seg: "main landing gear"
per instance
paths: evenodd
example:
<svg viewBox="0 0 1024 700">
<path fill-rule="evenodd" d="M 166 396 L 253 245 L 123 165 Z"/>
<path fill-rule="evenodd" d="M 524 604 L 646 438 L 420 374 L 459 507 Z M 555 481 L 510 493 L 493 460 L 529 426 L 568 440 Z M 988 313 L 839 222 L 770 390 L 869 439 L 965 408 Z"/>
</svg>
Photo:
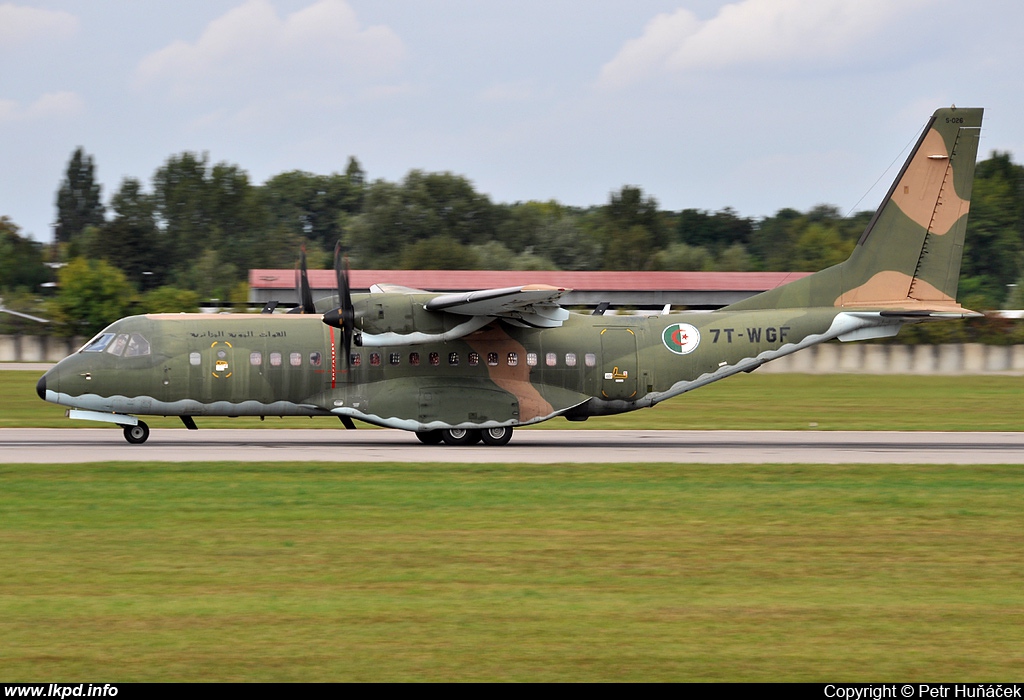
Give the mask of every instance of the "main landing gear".
<svg viewBox="0 0 1024 700">
<path fill-rule="evenodd" d="M 142 444 L 146 442 L 150 434 L 150 430 L 147 424 L 141 420 L 135 425 L 127 425 L 123 427 L 124 436 L 127 442 L 134 445 Z"/>
<path fill-rule="evenodd" d="M 482 441 L 487 446 L 501 446 L 506 444 L 510 441 L 513 431 L 513 427 L 499 427 L 481 430 L 475 429 L 451 429 L 420 431 L 416 432 L 417 438 L 423 443 L 429 445 L 435 445 L 443 442 L 447 445 L 472 445 Z"/>
</svg>

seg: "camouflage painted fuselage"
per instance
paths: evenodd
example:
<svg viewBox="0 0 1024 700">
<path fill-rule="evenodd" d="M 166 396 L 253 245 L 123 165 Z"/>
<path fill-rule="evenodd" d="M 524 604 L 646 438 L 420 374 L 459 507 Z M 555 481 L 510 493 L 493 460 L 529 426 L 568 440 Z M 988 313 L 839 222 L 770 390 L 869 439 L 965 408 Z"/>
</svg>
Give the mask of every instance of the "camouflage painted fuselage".
<svg viewBox="0 0 1024 700">
<path fill-rule="evenodd" d="M 384 426 L 415 430 L 531 424 L 566 413 L 573 419 L 638 409 L 739 371 L 753 369 L 763 362 L 861 324 L 830 309 L 770 312 L 695 313 L 648 317 L 572 315 L 557 329 L 516 328 L 497 320 L 460 340 L 395 347 L 353 348 L 349 367 L 345 367 L 338 332 L 313 315 L 155 315 L 124 318 L 103 333 L 142 336 L 149 344 L 148 355 L 121 357 L 102 350 L 74 354 L 45 375 L 45 399 L 71 407 L 104 412 L 145 415 L 343 415 Z"/>
<path fill-rule="evenodd" d="M 569 315 L 552 302 L 561 290 L 532 287 L 455 296 L 389 289 L 355 298 L 357 344 L 346 364 L 340 332 L 319 315 L 161 315 L 130 317 L 114 323 L 86 348 L 58 364 L 39 382 L 39 394 L 48 401 L 99 413 L 192 416 L 215 415 L 335 415 L 385 426 L 420 431 L 526 425 L 561 415 L 574 420 L 640 409 L 811 345 L 833 339 L 848 341 L 894 335 L 903 323 L 973 315 L 955 301 L 982 116 L 982 109 L 938 109 L 848 261 L 712 313 L 683 313 L 648 317 Z"/>
</svg>

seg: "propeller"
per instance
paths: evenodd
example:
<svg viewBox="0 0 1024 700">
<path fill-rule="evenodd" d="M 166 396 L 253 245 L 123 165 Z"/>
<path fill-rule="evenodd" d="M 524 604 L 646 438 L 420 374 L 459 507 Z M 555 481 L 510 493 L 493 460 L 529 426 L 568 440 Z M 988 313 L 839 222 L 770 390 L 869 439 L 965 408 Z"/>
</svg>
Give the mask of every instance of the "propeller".
<svg viewBox="0 0 1024 700">
<path fill-rule="evenodd" d="M 299 266 L 296 270 L 296 291 L 300 304 L 298 307 L 289 311 L 288 313 L 315 314 L 316 312 L 309 283 L 308 277 L 305 246 L 303 245 L 301 249 Z"/>
<path fill-rule="evenodd" d="M 349 366 L 349 359 L 355 331 L 354 324 L 356 315 L 351 296 L 349 280 L 349 268 L 347 258 L 342 256 L 340 241 L 335 247 L 334 263 L 339 301 L 340 306 L 323 314 L 323 322 L 331 326 L 342 329 L 343 333 L 344 363 L 346 370 Z"/>
</svg>

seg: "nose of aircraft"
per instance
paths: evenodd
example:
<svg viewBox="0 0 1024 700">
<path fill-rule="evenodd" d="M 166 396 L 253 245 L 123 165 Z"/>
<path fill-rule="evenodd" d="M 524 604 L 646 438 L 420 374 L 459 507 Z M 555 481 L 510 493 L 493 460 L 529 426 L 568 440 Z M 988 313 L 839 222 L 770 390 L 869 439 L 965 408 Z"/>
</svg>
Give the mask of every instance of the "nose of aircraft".
<svg viewBox="0 0 1024 700">
<path fill-rule="evenodd" d="M 46 374 L 44 374 L 39 380 L 36 387 L 37 393 L 41 399 L 45 400 L 46 396 Z"/>
</svg>

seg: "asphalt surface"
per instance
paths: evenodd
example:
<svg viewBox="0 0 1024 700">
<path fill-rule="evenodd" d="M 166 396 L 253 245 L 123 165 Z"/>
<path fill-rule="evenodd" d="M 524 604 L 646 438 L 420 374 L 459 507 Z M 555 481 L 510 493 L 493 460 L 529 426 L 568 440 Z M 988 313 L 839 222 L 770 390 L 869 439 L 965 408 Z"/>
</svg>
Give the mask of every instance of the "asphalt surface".
<svg viewBox="0 0 1024 700">
<path fill-rule="evenodd" d="M 118 427 L 67 429 L 0 429 L 0 463 L 71 463 L 125 461 L 317 461 L 341 463 L 375 462 L 554 463 L 769 463 L 847 464 L 856 463 L 944 464 L 1024 464 L 1024 432 L 947 433 L 937 432 L 697 431 L 519 430 L 504 447 L 423 445 L 410 433 L 392 430 L 266 429 L 212 429 L 208 430 L 154 429 L 145 445 L 128 445 Z"/>
</svg>

